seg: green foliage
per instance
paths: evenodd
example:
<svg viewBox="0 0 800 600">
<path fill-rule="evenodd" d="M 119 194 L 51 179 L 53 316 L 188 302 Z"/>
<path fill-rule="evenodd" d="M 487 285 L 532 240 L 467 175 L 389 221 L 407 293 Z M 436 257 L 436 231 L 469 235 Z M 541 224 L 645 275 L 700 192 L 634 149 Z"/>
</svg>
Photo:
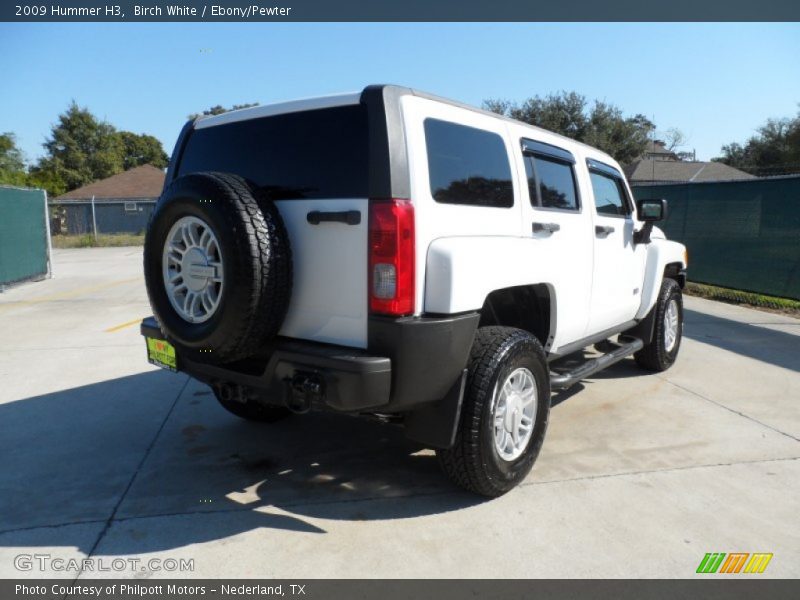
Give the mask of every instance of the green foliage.
<svg viewBox="0 0 800 600">
<path fill-rule="evenodd" d="M 229 109 L 220 105 L 216 105 L 200 113 L 195 113 L 188 115 L 187 119 L 192 120 L 202 116 L 209 116 L 222 114 L 226 112 L 257 106 L 260 104 L 257 102 L 255 103 L 235 104 Z"/>
<path fill-rule="evenodd" d="M 22 151 L 18 148 L 15 134 L 11 132 L 0 133 L 0 172 L 5 173 L 25 172 L 25 161 Z"/>
<path fill-rule="evenodd" d="M 50 170 L 46 170 L 36 166 L 31 168 L 27 176 L 26 186 L 45 189 L 50 197 L 55 197 L 68 191 L 66 182 L 55 172 Z"/>
<path fill-rule="evenodd" d="M 722 156 L 712 159 L 758 176 L 778 175 L 800 172 L 800 112 L 795 118 L 770 119 L 743 145 L 735 142 L 721 147 Z"/>
<path fill-rule="evenodd" d="M 726 288 L 711 285 L 688 282 L 684 292 L 690 295 L 735 304 L 742 304 L 760 308 L 768 308 L 800 316 L 800 301 L 790 299 Z"/>
<path fill-rule="evenodd" d="M 43 144 L 47 154 L 39 163 L 38 169 L 47 173 L 47 177 L 61 179 L 65 184 L 68 191 L 97 180 L 108 177 L 122 170 L 122 160 L 123 146 L 113 126 L 106 122 L 100 121 L 86 108 L 81 108 L 73 101 L 65 112 L 59 116 L 58 123 L 53 126 L 50 138 Z"/>
<path fill-rule="evenodd" d="M 154 136 L 117 130 L 109 123 L 98 119 L 86 107 L 79 107 L 73 100 L 65 113 L 61 114 L 44 146 L 47 153 L 31 171 L 31 176 L 52 195 L 57 195 L 137 166 L 151 164 L 159 168 L 165 167 L 169 159 L 160 142 Z"/>
<path fill-rule="evenodd" d="M 63 234 L 53 235 L 52 240 L 53 247 L 60 248 L 112 247 L 135 246 L 142 246 L 144 243 L 144 233 L 140 234 L 100 234 L 96 237 L 92 234 L 67 235 Z"/>
<path fill-rule="evenodd" d="M 621 163 L 628 163 L 640 157 L 646 147 L 650 133 L 654 130 L 654 124 L 641 114 L 626 118 L 619 108 L 609 103 L 596 100 L 591 106 L 586 97 L 575 92 L 562 92 L 544 97 L 534 96 L 520 104 L 505 100 L 485 100 L 483 106 L 488 110 L 555 132 L 596 147 L 606 152 Z"/>
<path fill-rule="evenodd" d="M 49 195 L 53 197 L 89 183 L 144 164 L 151 164 L 158 168 L 166 167 L 169 159 L 160 142 L 154 136 L 117 130 L 113 125 L 98 119 L 86 108 L 80 107 L 73 101 L 52 127 L 51 134 L 44 144 L 46 155 L 39 160 L 37 164 L 26 169 L 24 156 L 17 146 L 15 135 L 9 132 L 0 134 L 0 183 L 46 189 Z"/>
<path fill-rule="evenodd" d="M 127 170 L 141 165 L 150 164 L 158 168 L 165 168 L 169 161 L 169 157 L 164 150 L 159 140 L 150 135 L 144 134 L 139 135 L 126 131 L 116 133 L 122 144 L 123 151 L 122 162 L 123 170 Z"/>
</svg>

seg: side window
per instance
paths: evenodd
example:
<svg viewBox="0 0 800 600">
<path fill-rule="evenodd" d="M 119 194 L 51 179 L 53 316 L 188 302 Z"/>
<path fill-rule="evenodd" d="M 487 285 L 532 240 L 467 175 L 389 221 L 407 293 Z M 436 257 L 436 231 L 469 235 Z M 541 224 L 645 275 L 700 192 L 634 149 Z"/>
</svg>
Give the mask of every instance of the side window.
<svg viewBox="0 0 800 600">
<path fill-rule="evenodd" d="M 534 162 L 538 183 L 540 201 L 542 208 L 553 208 L 569 210 L 578 210 L 578 200 L 576 190 L 576 184 L 572 165 L 538 156 L 534 156 L 530 159 Z"/>
<path fill-rule="evenodd" d="M 424 121 L 431 193 L 436 202 L 476 206 L 513 207 L 513 191 L 511 170 L 505 145 L 499 135 L 483 130 L 430 118 Z"/>
<path fill-rule="evenodd" d="M 595 201 L 597 213 L 601 215 L 612 216 L 626 216 L 629 212 L 628 206 L 625 200 L 625 194 L 621 183 L 618 178 L 595 171 L 590 169 L 590 175 Z"/>
</svg>

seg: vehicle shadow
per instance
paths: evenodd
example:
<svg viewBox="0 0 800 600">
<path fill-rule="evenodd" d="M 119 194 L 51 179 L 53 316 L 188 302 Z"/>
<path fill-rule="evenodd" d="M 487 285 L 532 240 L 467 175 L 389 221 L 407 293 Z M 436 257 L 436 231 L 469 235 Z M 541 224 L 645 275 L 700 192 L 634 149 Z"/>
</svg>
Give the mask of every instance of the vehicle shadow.
<svg viewBox="0 0 800 600">
<path fill-rule="evenodd" d="M 711 345 L 744 356 L 800 373 L 800 336 L 753 324 L 745 323 L 692 310 L 684 309 L 684 336 L 699 342 Z M 795 322 L 796 320 L 787 317 L 786 322 Z M 800 335 L 800 326 L 797 331 Z"/>
<path fill-rule="evenodd" d="M 0 453 L 6 460 L 0 475 L 0 546 L 73 546 L 88 554 L 94 542 L 87 542 L 80 524 L 103 528 L 113 513 L 112 529 L 121 527 L 127 534 L 107 537 L 102 553 L 125 554 L 160 551 L 223 538 L 263 527 L 318 534 L 325 533 L 324 524 L 309 519 L 361 520 L 400 519 L 461 509 L 484 501 L 453 486 L 440 473 L 434 453 L 406 440 L 398 427 L 327 413 L 294 416 L 273 425 L 244 422 L 224 411 L 206 386 L 163 371 L 149 372 L 0 404 Z M 189 517 L 199 514 L 204 517 L 202 527 Z"/>
</svg>

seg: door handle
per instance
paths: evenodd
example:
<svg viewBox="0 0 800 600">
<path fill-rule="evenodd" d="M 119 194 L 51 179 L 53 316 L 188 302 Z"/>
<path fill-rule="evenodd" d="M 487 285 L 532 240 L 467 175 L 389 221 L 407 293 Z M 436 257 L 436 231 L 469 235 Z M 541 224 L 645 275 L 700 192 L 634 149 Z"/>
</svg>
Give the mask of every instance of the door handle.
<svg viewBox="0 0 800 600">
<path fill-rule="evenodd" d="M 606 236 L 615 231 L 615 228 L 612 226 L 606 226 L 597 225 L 595 228 L 596 235 L 601 236 Z"/>
<path fill-rule="evenodd" d="M 535 233 L 545 232 L 552 233 L 556 232 L 560 230 L 560 225 L 556 223 L 548 223 L 532 222 L 532 232 Z"/>
<path fill-rule="evenodd" d="M 361 223 L 361 212 L 356 210 L 349 210 L 351 211 L 331 212 L 312 211 L 307 214 L 307 222 L 313 225 L 318 225 L 323 222 L 340 222 L 349 225 L 357 225 Z"/>
</svg>

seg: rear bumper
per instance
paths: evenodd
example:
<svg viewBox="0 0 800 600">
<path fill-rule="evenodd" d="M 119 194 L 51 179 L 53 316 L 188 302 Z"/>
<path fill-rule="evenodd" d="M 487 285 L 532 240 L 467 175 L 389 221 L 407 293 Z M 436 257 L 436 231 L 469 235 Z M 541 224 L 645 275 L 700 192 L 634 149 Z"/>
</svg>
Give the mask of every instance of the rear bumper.
<svg viewBox="0 0 800 600">
<path fill-rule="evenodd" d="M 274 404 L 287 404 L 292 394 L 292 382 L 296 377 L 311 376 L 322 383 L 318 401 L 331 409 L 347 412 L 363 412 L 402 413 L 442 399 L 459 380 L 466 363 L 479 318 L 476 313 L 452 317 L 388 319 L 372 318 L 369 323 L 369 348 L 365 350 L 286 338 L 277 338 L 251 358 L 224 365 L 214 365 L 188 360 L 178 352 L 176 369 L 210 385 L 233 383 L 252 389 Z M 141 335 L 151 338 L 166 339 L 154 317 L 148 317 L 141 322 Z"/>
</svg>

